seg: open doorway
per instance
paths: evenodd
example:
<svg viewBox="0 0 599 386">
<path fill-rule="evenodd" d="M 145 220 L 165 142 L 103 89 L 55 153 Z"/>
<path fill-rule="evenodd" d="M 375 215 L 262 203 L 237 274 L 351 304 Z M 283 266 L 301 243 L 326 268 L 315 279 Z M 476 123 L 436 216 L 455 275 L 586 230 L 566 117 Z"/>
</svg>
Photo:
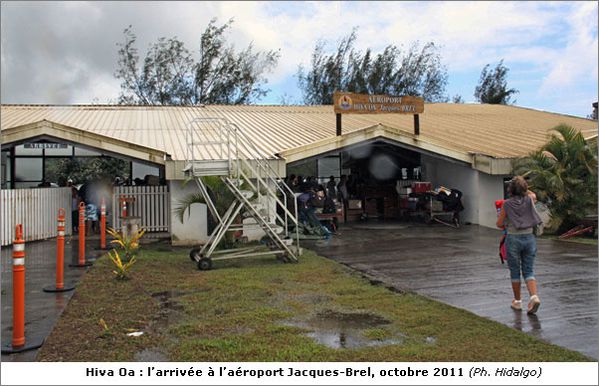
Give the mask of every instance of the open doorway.
<svg viewBox="0 0 599 386">
<path fill-rule="evenodd" d="M 423 222 L 437 221 L 453 226 L 459 226 L 459 213 L 463 208 L 461 201 L 461 192 L 454 188 L 453 183 L 445 187 L 439 186 L 431 178 L 443 172 L 443 180 L 452 181 L 451 176 L 446 176 L 444 171 L 438 173 L 434 170 L 436 163 L 431 163 L 431 156 L 419 151 L 401 146 L 383 139 L 379 139 L 372 141 L 364 142 L 308 159 L 295 162 L 287 166 L 287 174 L 305 177 L 317 175 L 319 184 L 326 186 L 331 176 L 337 181 L 343 179 L 346 183 L 348 198 L 343 206 L 344 220 L 348 221 L 383 220 L 399 220 Z M 439 162 L 446 166 L 442 170 L 457 168 L 439 158 Z"/>
</svg>

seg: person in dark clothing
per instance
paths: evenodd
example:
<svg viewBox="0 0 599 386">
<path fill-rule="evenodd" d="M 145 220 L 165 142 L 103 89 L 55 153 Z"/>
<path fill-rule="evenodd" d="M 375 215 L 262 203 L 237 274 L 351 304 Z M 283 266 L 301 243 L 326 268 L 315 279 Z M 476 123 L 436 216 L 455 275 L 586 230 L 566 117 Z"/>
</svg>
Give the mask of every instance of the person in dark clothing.
<svg viewBox="0 0 599 386">
<path fill-rule="evenodd" d="M 516 310 L 522 310 L 521 289 L 521 277 L 524 277 L 530 297 L 528 305 L 528 314 L 535 314 L 541 304 L 537 291 L 537 283 L 534 273 L 534 263 L 536 255 L 536 240 L 532 228 L 542 222 L 534 207 L 536 195 L 528 190 L 528 184 L 522 176 L 515 176 L 508 185 L 508 191 L 510 198 L 504 201 L 496 224 L 499 228 L 507 227 L 506 245 L 507 257 L 514 297 L 511 307 Z"/>
<path fill-rule="evenodd" d="M 67 183 L 67 187 L 71 188 L 71 212 L 72 212 L 71 216 L 72 230 L 73 234 L 78 231 L 78 222 L 79 224 L 78 217 L 79 205 L 80 199 L 79 192 L 73 184 L 73 179 L 68 179 Z"/>
<path fill-rule="evenodd" d="M 334 196 L 330 196 L 329 194 L 326 194 L 324 200 L 323 208 L 322 213 L 325 214 L 336 214 L 337 210 L 337 208 L 336 204 L 334 200 Z M 338 222 L 337 217 L 333 217 L 332 219 L 332 223 L 331 228 L 332 232 L 336 234 L 336 230 L 338 229 Z"/>
<path fill-rule="evenodd" d="M 337 186 L 337 190 L 338 198 L 342 203 L 343 205 L 344 221 L 347 221 L 347 216 L 348 202 L 349 194 L 347 186 L 347 176 L 345 175 L 341 175 L 340 180 Z"/>
<path fill-rule="evenodd" d="M 299 187 L 299 192 L 304 193 L 311 191 L 315 191 L 315 187 L 313 186 L 312 185 L 310 179 L 312 177 L 309 177 L 300 182 Z"/>
<path fill-rule="evenodd" d="M 290 177 L 289 175 L 286 182 L 288 186 L 293 192 L 297 192 L 298 188 L 298 179 L 296 175 L 295 174 L 291 174 Z"/>
<path fill-rule="evenodd" d="M 317 177 L 313 176 L 310 176 L 308 179 L 309 188 L 315 191 L 318 191 L 319 187 L 319 185 Z"/>
<path fill-rule="evenodd" d="M 330 197 L 331 199 L 337 197 L 337 192 L 335 178 L 334 176 L 330 176 L 329 180 L 326 187 L 327 189 L 326 193 L 327 197 Z"/>
<path fill-rule="evenodd" d="M 324 200 L 323 209 L 323 213 L 330 214 L 336 213 L 336 206 L 334 200 L 330 196 L 326 195 Z"/>
<path fill-rule="evenodd" d="M 298 196 L 298 202 L 299 220 L 303 223 L 315 229 L 319 229 L 326 237 L 330 236 L 332 232 L 327 228 L 322 225 L 316 215 L 316 208 L 323 207 L 325 198 L 324 189 L 319 189 L 316 191 L 310 189 Z"/>
<path fill-rule="evenodd" d="M 357 184 L 356 177 L 352 174 L 351 173 L 345 182 L 346 190 L 347 188 L 348 198 L 350 196 L 354 197 L 357 193 L 356 188 L 356 182 Z"/>
</svg>

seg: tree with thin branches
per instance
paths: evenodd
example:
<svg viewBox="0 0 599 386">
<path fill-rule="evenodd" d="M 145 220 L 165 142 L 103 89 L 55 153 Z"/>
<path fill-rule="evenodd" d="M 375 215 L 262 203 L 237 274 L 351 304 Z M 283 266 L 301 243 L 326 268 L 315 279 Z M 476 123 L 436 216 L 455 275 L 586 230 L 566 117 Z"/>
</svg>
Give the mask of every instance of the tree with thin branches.
<svg viewBox="0 0 599 386">
<path fill-rule="evenodd" d="M 130 26 L 124 30 L 124 42 L 118 44 L 118 59 L 115 77 L 121 80 L 121 92 L 119 103 L 126 104 L 159 105 L 233 104 L 246 104 L 255 102 L 266 95 L 269 91 L 265 86 L 267 82 L 265 75 L 277 65 L 281 53 L 277 50 L 255 52 L 252 44 L 238 52 L 227 42 L 226 33 L 233 23 L 232 19 L 221 26 L 216 25 L 216 19 L 212 19 L 200 38 L 199 50 L 196 55 L 186 48 L 183 42 L 174 37 L 168 39 L 163 37 L 151 45 L 142 62 L 135 44 L 137 38 Z"/>
<path fill-rule="evenodd" d="M 388 45 L 377 55 L 369 48 L 363 53 L 354 48 L 357 34 L 355 27 L 350 34 L 341 39 L 333 52 L 327 53 L 324 40 L 317 42 L 312 55 L 310 68 L 299 67 L 297 74 L 299 87 L 302 91 L 304 103 L 311 105 L 320 104 L 332 104 L 333 93 L 337 90 L 368 94 L 408 95 L 422 97 L 428 102 L 444 102 L 448 100 L 445 91 L 447 80 L 447 71 L 441 60 L 438 48 L 432 41 L 421 46 L 416 42 L 404 51 L 394 45 Z"/>
<path fill-rule="evenodd" d="M 494 69 L 489 70 L 489 63 L 484 67 L 481 73 L 478 85 L 476 86 L 474 96 L 478 102 L 490 104 L 511 104 L 511 95 L 518 93 L 519 91 L 513 88 L 507 88 L 507 74 L 510 70 L 503 65 L 503 58 Z M 516 103 L 515 99 L 512 103 Z"/>
</svg>

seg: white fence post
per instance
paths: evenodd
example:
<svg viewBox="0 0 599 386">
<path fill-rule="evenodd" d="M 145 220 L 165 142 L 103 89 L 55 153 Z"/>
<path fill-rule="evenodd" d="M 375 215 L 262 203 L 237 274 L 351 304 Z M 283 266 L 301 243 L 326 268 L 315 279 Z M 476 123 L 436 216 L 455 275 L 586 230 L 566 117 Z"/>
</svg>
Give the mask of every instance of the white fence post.
<svg viewBox="0 0 599 386">
<path fill-rule="evenodd" d="M 121 208 L 119 200 L 121 196 L 131 197 L 136 200 L 133 202 L 127 202 L 128 212 L 131 216 L 140 217 L 141 221 L 140 228 L 144 229 L 148 232 L 170 232 L 170 215 L 169 211 L 170 205 L 170 195 L 167 186 L 118 186 L 114 188 L 112 200 L 113 202 L 113 224 L 116 230 L 120 230 L 122 226 L 120 219 Z"/>
<path fill-rule="evenodd" d="M 71 209 L 71 188 L 41 188 L 23 189 L 1 190 L 0 194 L 2 215 L 1 220 L 2 231 L 1 236 L 1 246 L 12 245 L 16 224 L 23 224 L 24 237 L 25 241 L 32 241 L 55 237 L 57 233 L 56 219 L 59 208 L 64 208 L 68 214 Z M 66 234 L 70 236 L 72 228 L 70 216 L 67 216 L 67 223 L 65 228 Z"/>
</svg>

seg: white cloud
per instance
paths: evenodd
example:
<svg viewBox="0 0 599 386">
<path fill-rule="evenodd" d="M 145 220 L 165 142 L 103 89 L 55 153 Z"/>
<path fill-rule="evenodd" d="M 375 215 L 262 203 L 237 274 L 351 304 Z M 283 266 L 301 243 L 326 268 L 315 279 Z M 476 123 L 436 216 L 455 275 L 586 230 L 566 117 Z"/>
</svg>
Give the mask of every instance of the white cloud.
<svg viewBox="0 0 599 386">
<path fill-rule="evenodd" d="M 275 82 L 296 72 L 298 64 L 307 64 L 317 39 L 323 38 L 332 43 L 331 48 L 343 36 L 347 35 L 354 26 L 358 27 L 358 40 L 355 45 L 361 49 L 372 48 L 376 51 L 389 44 L 408 45 L 418 40 L 422 42 L 433 41 L 442 47 L 443 59 L 452 71 L 479 70 L 486 64 L 499 61 L 502 57 L 509 61 L 533 61 L 537 64 L 543 64 L 555 57 L 554 48 L 539 45 L 534 41 L 549 36 L 557 36 L 561 33 L 559 20 L 563 10 L 543 7 L 543 3 L 476 2 L 458 3 L 362 2 L 351 3 L 319 2 L 295 4 L 303 10 L 271 16 L 271 7 L 246 5 L 243 15 L 237 18 L 236 27 L 246 38 L 250 37 L 262 48 L 280 47 L 282 51 L 281 63 L 272 78 Z M 543 56 L 526 53 L 527 49 Z"/>
<path fill-rule="evenodd" d="M 122 30 L 131 23 L 138 38 L 137 45 L 142 56 L 150 43 L 162 36 L 178 36 L 191 51 L 197 51 L 199 36 L 211 18 L 218 17 L 220 24 L 231 18 L 235 19 L 229 40 L 239 49 L 252 42 L 258 50 L 281 49 L 281 58 L 278 66 L 269 77 L 269 84 L 281 84 L 296 73 L 299 64 L 308 64 L 316 41 L 324 37 L 332 47 L 355 26 L 359 28 L 356 46 L 363 50 L 370 46 L 376 53 L 388 44 L 407 45 L 417 40 L 421 42 L 433 41 L 441 46 L 442 58 L 450 73 L 469 74 L 475 83 L 484 64 L 495 63 L 504 58 L 507 65 L 518 64 L 518 76 L 543 80 L 540 94 L 567 87 L 574 88 L 582 81 L 597 82 L 597 4 L 593 2 L 289 2 L 85 2 L 75 3 L 65 2 L 24 4 L 2 2 L 2 98 L 4 102 L 43 103 L 85 103 L 97 97 L 101 102 L 119 97 L 119 82 L 112 77 L 116 66 L 116 43 L 122 40 Z"/>
<path fill-rule="evenodd" d="M 597 63 L 599 42 L 597 36 L 597 3 L 580 3 L 567 18 L 567 22 L 571 27 L 567 36 L 567 44 L 565 48 L 561 49 L 552 62 L 548 75 L 544 77 L 543 82 L 539 90 L 540 94 L 563 91 L 575 87 L 578 82 L 586 82 L 597 84 L 598 74 Z"/>
</svg>

